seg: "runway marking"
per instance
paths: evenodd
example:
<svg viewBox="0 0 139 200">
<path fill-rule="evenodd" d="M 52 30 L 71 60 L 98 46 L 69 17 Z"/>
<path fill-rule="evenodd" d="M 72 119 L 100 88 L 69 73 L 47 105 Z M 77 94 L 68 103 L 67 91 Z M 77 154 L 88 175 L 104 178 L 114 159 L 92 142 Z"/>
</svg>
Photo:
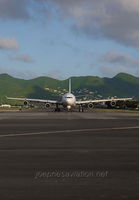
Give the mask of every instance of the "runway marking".
<svg viewBox="0 0 139 200">
<path fill-rule="evenodd" d="M 68 130 L 52 131 L 38 132 L 34 133 L 36 132 L 29 133 L 13 134 L 6 134 L 0 135 L 0 138 L 5 137 L 15 137 L 24 136 L 39 135 L 55 134 L 56 133 L 72 133 L 76 132 L 74 133 L 83 132 L 100 131 L 109 130 L 107 131 L 112 130 L 126 130 L 135 129 L 139 129 L 139 126 L 136 126 L 132 127 L 122 127 L 108 128 L 104 128 L 88 129 L 78 129 Z"/>
</svg>

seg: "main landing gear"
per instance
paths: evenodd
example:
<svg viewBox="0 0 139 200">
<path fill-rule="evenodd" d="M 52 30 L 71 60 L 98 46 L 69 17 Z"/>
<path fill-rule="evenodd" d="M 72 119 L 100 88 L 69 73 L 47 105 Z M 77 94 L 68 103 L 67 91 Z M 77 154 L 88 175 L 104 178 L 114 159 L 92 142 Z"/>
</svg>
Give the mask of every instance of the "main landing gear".
<svg viewBox="0 0 139 200">
<path fill-rule="evenodd" d="M 84 110 L 83 106 L 79 106 L 79 112 L 84 112 Z"/>
<path fill-rule="evenodd" d="M 58 104 L 56 104 L 55 112 L 60 112 L 60 108 L 58 108 Z"/>
</svg>

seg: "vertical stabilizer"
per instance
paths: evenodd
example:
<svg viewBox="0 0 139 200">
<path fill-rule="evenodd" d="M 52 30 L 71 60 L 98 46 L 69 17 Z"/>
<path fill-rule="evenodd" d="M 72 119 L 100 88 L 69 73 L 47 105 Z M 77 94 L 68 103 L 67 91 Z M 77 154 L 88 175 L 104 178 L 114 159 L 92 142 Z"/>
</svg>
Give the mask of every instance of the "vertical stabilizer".
<svg viewBox="0 0 139 200">
<path fill-rule="evenodd" d="M 69 93 L 71 93 L 71 78 L 69 78 Z"/>
</svg>

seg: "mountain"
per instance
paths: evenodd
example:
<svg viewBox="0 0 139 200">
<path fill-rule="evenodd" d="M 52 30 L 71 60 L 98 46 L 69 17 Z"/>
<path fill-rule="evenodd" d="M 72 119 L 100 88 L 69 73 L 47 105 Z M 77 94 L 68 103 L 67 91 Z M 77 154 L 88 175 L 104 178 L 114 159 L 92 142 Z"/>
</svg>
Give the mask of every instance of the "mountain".
<svg viewBox="0 0 139 200">
<path fill-rule="evenodd" d="M 76 95 L 89 94 L 93 95 L 94 98 L 106 98 L 110 96 L 125 97 L 133 97 L 133 96 L 137 99 L 139 99 L 139 78 L 125 73 L 120 73 L 115 76 L 116 77 L 110 78 L 102 78 L 95 76 L 87 76 L 75 77 L 71 77 L 72 81 L 72 92 Z M 28 80 L 21 79 L 15 78 L 7 74 L 0 74 L 0 96 L 3 100 L 4 96 L 21 97 L 37 98 L 50 99 L 57 99 L 68 90 L 68 79 L 63 81 L 54 79 L 49 77 L 39 77 L 34 79 Z"/>
</svg>

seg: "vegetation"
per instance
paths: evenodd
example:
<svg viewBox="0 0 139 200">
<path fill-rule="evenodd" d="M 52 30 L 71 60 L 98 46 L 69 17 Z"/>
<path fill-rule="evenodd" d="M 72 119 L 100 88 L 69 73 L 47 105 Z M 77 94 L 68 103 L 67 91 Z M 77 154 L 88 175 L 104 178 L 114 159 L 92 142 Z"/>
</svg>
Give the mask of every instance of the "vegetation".
<svg viewBox="0 0 139 200">
<path fill-rule="evenodd" d="M 93 98 L 99 98 L 101 97 L 106 98 L 110 96 L 125 97 L 134 97 L 139 100 L 139 78 L 128 74 L 122 73 L 119 74 L 112 78 L 101 78 L 94 76 L 74 77 L 70 78 L 72 79 L 72 92 L 76 95 L 91 93 L 93 94 Z M 7 103 L 5 96 L 20 97 L 36 98 L 51 99 L 57 99 L 64 93 L 68 90 L 68 79 L 63 81 L 54 79 L 49 77 L 40 77 L 30 80 L 26 80 L 15 78 L 6 74 L 1 74 L 0 77 L 0 96 L 2 103 Z"/>
</svg>

